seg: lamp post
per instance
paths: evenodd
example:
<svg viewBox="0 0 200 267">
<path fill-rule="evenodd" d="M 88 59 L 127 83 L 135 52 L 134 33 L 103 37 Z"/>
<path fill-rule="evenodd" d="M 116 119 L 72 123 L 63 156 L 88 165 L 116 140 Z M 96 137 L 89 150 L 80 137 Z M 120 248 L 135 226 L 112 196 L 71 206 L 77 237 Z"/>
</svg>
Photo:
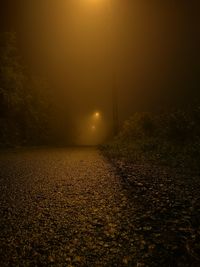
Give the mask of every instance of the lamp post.
<svg viewBox="0 0 200 267">
<path fill-rule="evenodd" d="M 113 40 L 110 42 L 110 46 L 111 66 L 112 71 L 111 76 L 111 83 L 112 103 L 112 120 L 113 120 L 112 125 L 112 129 L 113 137 L 117 135 L 119 131 L 119 89 L 117 84 L 117 80 L 116 75 L 117 77 L 117 71 L 118 61 L 116 57 L 117 57 L 117 39 L 118 39 L 116 35 L 117 33 L 117 22 L 115 19 L 114 8 L 115 6 L 111 0 L 107 1 L 108 7 L 108 12 L 111 19 L 110 22 L 110 36 L 113 36 Z M 112 27 L 112 23 L 113 21 L 113 25 Z"/>
<path fill-rule="evenodd" d="M 118 100 L 119 102 L 118 95 L 118 90 L 116 82 L 116 80 L 115 75 L 113 79 L 112 92 L 112 107 L 113 111 L 112 109 L 113 115 L 113 134 L 114 136 L 118 134 L 119 128 L 119 105 Z"/>
</svg>

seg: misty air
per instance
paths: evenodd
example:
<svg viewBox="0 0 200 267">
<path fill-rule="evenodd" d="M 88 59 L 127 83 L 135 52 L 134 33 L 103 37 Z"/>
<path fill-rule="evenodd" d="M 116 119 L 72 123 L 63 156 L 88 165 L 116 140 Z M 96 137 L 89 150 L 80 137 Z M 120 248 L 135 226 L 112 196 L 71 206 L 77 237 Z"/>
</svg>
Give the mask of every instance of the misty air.
<svg viewBox="0 0 200 267">
<path fill-rule="evenodd" d="M 199 5 L 193 1 L 101 0 L 46 0 L 40 1 L 2 0 L 0 4 L 0 233 L 0 266 L 76 266 L 189 267 L 200 266 L 200 91 L 199 22 Z"/>
</svg>

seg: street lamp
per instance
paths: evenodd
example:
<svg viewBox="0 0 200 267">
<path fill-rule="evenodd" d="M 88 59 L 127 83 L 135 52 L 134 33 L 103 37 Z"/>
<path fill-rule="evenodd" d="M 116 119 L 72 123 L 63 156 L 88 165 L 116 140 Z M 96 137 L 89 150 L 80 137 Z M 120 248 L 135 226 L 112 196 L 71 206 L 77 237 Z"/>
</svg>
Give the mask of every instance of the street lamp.
<svg viewBox="0 0 200 267">
<path fill-rule="evenodd" d="M 98 112 L 95 113 L 95 118 L 99 118 L 100 117 L 100 113 Z"/>
</svg>

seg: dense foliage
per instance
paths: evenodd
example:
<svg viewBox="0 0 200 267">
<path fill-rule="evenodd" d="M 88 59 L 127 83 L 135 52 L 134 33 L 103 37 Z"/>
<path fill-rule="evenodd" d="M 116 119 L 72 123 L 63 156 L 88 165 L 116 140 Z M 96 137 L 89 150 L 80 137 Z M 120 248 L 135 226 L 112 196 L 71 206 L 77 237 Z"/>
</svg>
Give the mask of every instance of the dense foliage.
<svg viewBox="0 0 200 267">
<path fill-rule="evenodd" d="M 192 109 L 178 109 L 159 113 L 144 112 L 146 113 L 135 113 L 124 125 L 118 136 L 110 143 L 104 146 L 112 157 L 119 157 L 131 160 L 156 160 L 156 161 L 174 166 L 198 168 L 200 160 L 200 109 L 198 106 Z"/>
<path fill-rule="evenodd" d="M 7 32 L 0 34 L 0 146 L 19 145 L 25 144 L 34 145 L 46 142 L 48 141 L 48 120 L 50 105 L 51 103 L 47 84 L 44 80 L 29 73 L 26 69 L 20 62 L 21 61 L 19 56 L 16 41 L 16 37 L 14 33 Z"/>
</svg>

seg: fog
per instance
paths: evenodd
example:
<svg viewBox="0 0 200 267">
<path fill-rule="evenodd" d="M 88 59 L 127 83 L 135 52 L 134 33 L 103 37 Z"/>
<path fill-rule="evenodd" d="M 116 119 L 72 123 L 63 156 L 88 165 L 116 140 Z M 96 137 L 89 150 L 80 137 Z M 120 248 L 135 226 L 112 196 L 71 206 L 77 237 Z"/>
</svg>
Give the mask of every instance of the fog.
<svg viewBox="0 0 200 267">
<path fill-rule="evenodd" d="M 191 76 L 191 69 L 195 69 L 197 65 L 197 54 L 191 52 L 197 44 L 197 31 L 198 19 L 195 15 L 195 5 L 186 1 L 104 0 L 62 0 L 22 1 L 12 1 L 2 4 L 3 10 L 7 12 L 3 22 L 17 32 L 19 46 L 24 62 L 33 72 L 46 77 L 50 85 L 50 92 L 53 97 L 56 108 L 52 115 L 51 122 L 57 133 L 58 138 L 62 139 L 70 135 L 74 143 L 85 144 L 95 144 L 100 143 L 111 135 L 113 125 L 113 87 L 118 95 L 118 115 L 120 124 L 136 111 L 141 110 L 156 109 L 167 105 L 179 90 L 183 91 L 184 86 L 190 82 Z M 98 127 L 94 125 L 93 116 L 97 111 L 102 115 Z"/>
</svg>

